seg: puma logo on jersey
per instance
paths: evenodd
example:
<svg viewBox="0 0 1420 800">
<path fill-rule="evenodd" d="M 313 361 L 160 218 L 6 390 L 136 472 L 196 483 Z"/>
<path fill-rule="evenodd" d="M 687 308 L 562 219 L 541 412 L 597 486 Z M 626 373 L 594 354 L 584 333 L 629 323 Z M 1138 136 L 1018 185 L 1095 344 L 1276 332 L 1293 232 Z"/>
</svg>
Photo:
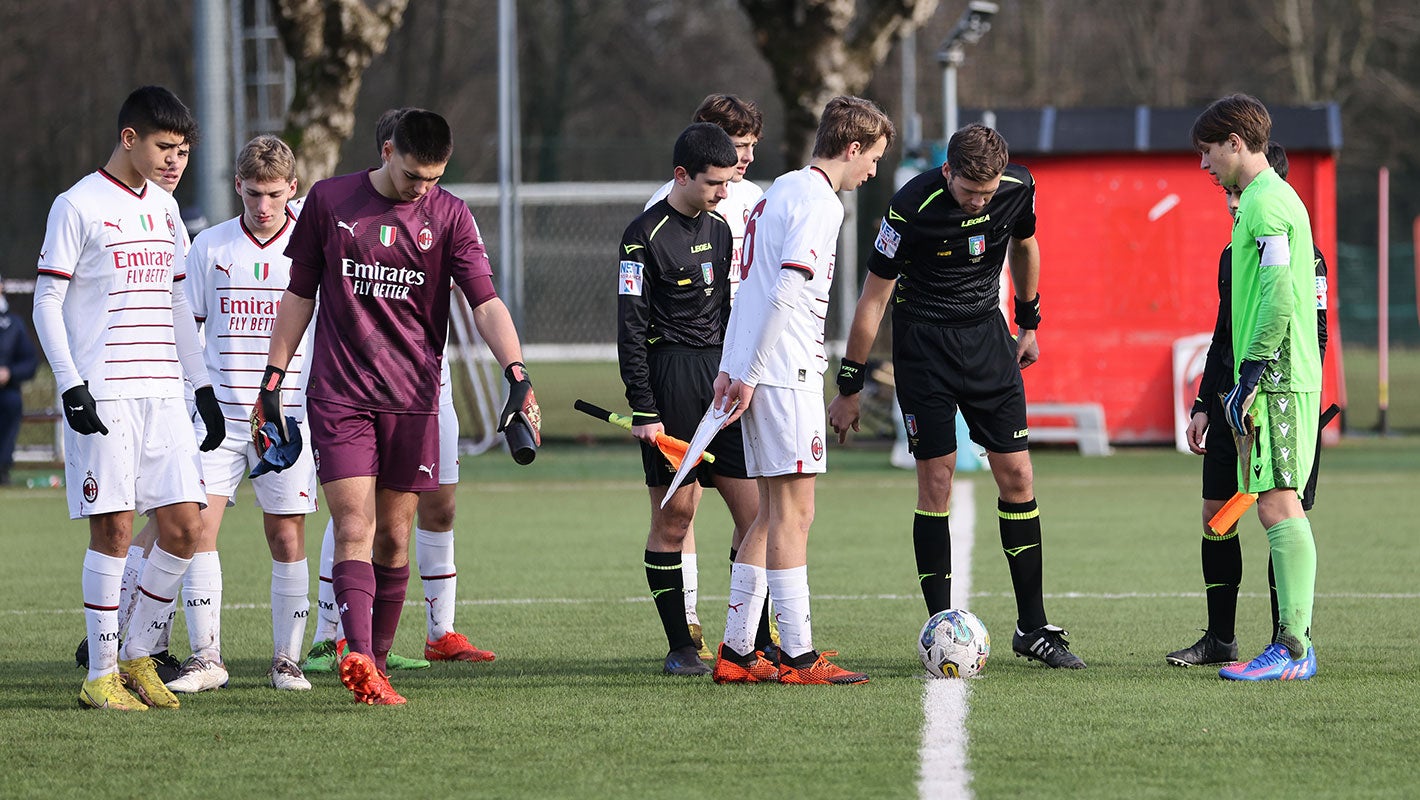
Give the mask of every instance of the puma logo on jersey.
<svg viewBox="0 0 1420 800">
<path fill-rule="evenodd" d="M 728 604 L 728 609 L 736 613 L 740 613 L 743 605 L 743 602 L 739 603 L 732 603 Z"/>
<path fill-rule="evenodd" d="M 230 271 L 230 267 L 225 267 L 219 264 L 214 264 L 214 269 L 221 272 L 225 274 L 230 278 L 231 276 Z"/>
<path fill-rule="evenodd" d="M 359 223 L 359 221 L 348 224 L 342 221 L 337 221 L 337 226 L 348 231 L 353 239 L 355 236 L 355 228 Z"/>
<path fill-rule="evenodd" d="M 421 464 L 418 466 L 418 470 L 427 474 L 432 478 L 433 476 L 433 469 L 436 464 L 432 463 L 427 466 Z"/>
<path fill-rule="evenodd" d="M 115 222 L 102 221 L 105 228 L 113 228 L 117 230 L 121 233 L 122 232 L 121 225 L 121 219 Z"/>
</svg>

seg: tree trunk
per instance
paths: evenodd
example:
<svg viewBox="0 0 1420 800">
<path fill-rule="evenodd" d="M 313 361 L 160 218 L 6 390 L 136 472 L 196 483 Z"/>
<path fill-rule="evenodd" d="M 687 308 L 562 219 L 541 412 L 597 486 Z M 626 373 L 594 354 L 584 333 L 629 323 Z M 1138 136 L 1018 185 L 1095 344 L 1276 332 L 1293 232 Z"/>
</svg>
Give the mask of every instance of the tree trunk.
<svg viewBox="0 0 1420 800">
<path fill-rule="evenodd" d="M 783 148 L 786 165 L 802 164 L 810 157 L 820 112 L 832 96 L 861 93 L 868 84 L 876 67 L 887 57 L 897 37 L 922 25 L 934 13 L 939 0 L 739 0 L 755 29 L 757 46 L 770 66 L 786 115 Z"/>
<path fill-rule="evenodd" d="M 355 106 L 365 68 L 384 51 L 390 35 L 400 25 L 409 0 L 381 0 L 372 6 L 361 0 L 271 0 L 279 33 L 289 56 L 294 60 L 295 88 L 283 136 L 295 151 L 298 177 L 306 187 L 334 173 L 342 142 L 353 133 Z"/>
</svg>

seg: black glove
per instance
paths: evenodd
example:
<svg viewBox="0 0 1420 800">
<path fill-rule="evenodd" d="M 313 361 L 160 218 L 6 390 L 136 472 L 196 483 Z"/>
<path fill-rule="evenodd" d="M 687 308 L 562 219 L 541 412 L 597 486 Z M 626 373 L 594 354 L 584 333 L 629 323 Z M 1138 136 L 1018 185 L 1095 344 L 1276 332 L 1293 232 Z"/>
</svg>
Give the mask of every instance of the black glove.
<svg viewBox="0 0 1420 800">
<path fill-rule="evenodd" d="M 1266 367 L 1266 362 L 1258 361 L 1242 361 L 1239 367 L 1239 383 L 1221 399 L 1225 418 L 1230 428 L 1239 436 L 1245 436 L 1252 432 L 1253 424 L 1249 411 L 1257 394 L 1257 386 Z"/>
<path fill-rule="evenodd" d="M 285 425 L 286 416 L 283 414 L 280 389 L 281 382 L 285 374 L 284 370 L 268 365 L 260 384 L 258 400 L 253 409 L 250 420 L 251 424 L 252 440 L 258 456 L 262 455 L 269 444 L 269 439 L 260 432 L 268 422 L 274 423 L 282 441 L 290 440 Z"/>
<path fill-rule="evenodd" d="M 862 391 L 865 385 L 866 375 L 866 365 L 861 363 L 850 360 L 845 357 L 841 359 L 836 381 L 840 395 L 853 395 Z"/>
<path fill-rule="evenodd" d="M 213 388 L 209 385 L 195 390 L 195 400 L 196 408 L 206 430 L 206 435 L 200 446 L 201 452 L 207 452 L 218 448 L 225 439 L 225 421 L 220 405 L 215 396 Z"/>
<path fill-rule="evenodd" d="M 67 422 L 74 431 L 82 435 L 87 435 L 97 433 L 107 435 L 109 431 L 97 414 L 96 402 L 84 382 L 65 391 L 62 395 L 63 411 Z"/>
<path fill-rule="evenodd" d="M 1033 300 L 1024 300 L 1018 297 L 1013 297 L 1015 311 L 1014 316 L 1014 321 L 1018 328 L 1033 330 L 1038 329 L 1041 320 L 1040 309 L 1040 295 L 1038 292 Z"/>
<path fill-rule="evenodd" d="M 515 460 L 522 464 L 530 463 L 536 455 L 536 449 L 540 444 L 540 410 L 525 365 L 520 362 L 514 362 L 505 367 L 504 374 L 510 386 L 508 399 L 500 415 L 500 421 L 497 431 L 505 433 Z"/>
</svg>

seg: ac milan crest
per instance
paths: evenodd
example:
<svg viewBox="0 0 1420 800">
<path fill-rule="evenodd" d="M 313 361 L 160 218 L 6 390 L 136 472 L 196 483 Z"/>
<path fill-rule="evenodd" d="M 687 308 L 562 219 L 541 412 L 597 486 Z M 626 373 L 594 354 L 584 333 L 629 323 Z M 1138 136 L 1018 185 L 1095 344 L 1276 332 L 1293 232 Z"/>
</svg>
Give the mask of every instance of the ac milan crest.
<svg viewBox="0 0 1420 800">
<path fill-rule="evenodd" d="M 431 230 L 426 226 L 421 229 L 417 236 L 416 243 L 421 251 L 427 251 L 432 247 L 433 241 L 433 235 Z"/>
<path fill-rule="evenodd" d="M 822 438 L 816 434 L 813 438 L 811 444 L 811 454 L 815 461 L 820 461 L 823 459 L 824 449 Z"/>
<path fill-rule="evenodd" d="M 98 495 L 98 484 L 90 472 L 86 477 L 82 484 L 82 488 L 83 496 L 86 502 L 91 503 L 96 502 Z"/>
</svg>

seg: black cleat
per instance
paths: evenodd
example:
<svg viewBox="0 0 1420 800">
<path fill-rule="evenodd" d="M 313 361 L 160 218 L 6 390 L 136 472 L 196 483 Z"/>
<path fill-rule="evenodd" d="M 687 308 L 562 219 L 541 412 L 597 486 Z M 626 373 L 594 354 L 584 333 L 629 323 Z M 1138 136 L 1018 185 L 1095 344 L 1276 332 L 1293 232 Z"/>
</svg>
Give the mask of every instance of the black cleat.
<svg viewBox="0 0 1420 800">
<path fill-rule="evenodd" d="M 1169 653 L 1166 657 L 1167 663 L 1180 667 L 1229 664 L 1238 661 L 1238 644 L 1235 638 L 1232 642 L 1223 642 L 1210 631 L 1205 630 L 1203 635 L 1195 644 L 1190 647 Z"/>
<path fill-rule="evenodd" d="M 76 649 L 74 657 L 77 667 L 87 669 L 89 665 L 89 647 L 87 635 L 80 642 Z"/>
<path fill-rule="evenodd" d="M 704 663 L 699 656 L 697 648 L 693 645 L 670 651 L 665 659 L 663 669 L 666 674 L 680 676 L 698 676 L 709 675 L 712 671 L 711 667 Z"/>
<path fill-rule="evenodd" d="M 1039 661 L 1052 668 L 1083 669 L 1087 666 L 1080 658 L 1069 651 L 1068 644 L 1064 638 L 1069 633 L 1058 626 L 1048 624 L 1029 633 L 1022 633 L 1018 628 L 1014 633 L 1012 647 L 1017 656 Z"/>
<path fill-rule="evenodd" d="M 182 662 L 173 656 L 165 649 L 150 655 L 154 662 L 155 670 L 161 680 L 165 683 L 173 681 L 182 673 Z"/>
</svg>

